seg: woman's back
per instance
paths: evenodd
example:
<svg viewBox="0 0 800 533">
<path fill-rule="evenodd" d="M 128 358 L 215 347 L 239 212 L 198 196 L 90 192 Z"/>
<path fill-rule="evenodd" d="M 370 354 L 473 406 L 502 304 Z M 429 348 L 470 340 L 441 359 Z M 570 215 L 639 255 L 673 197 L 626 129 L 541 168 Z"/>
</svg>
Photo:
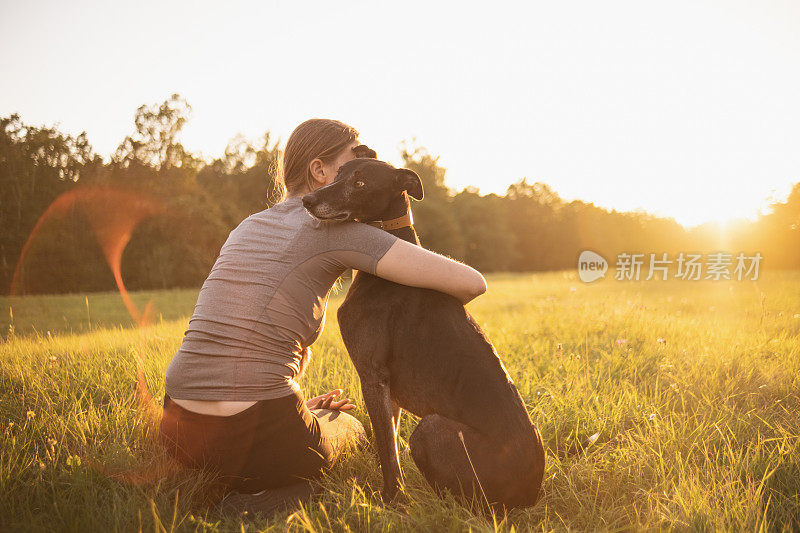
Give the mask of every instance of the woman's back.
<svg viewBox="0 0 800 533">
<path fill-rule="evenodd" d="M 166 394 L 175 399 L 224 402 L 246 402 L 283 397 L 300 390 L 296 380 L 302 374 L 306 361 L 307 347 L 317 339 L 323 327 L 328 296 L 335 280 L 349 267 L 375 274 L 376 263 L 399 238 L 377 228 L 357 222 L 326 222 L 315 219 L 303 208 L 300 196 L 295 196 L 247 218 L 230 234 L 199 294 L 197 303 L 181 346 L 166 371 Z"/>
</svg>

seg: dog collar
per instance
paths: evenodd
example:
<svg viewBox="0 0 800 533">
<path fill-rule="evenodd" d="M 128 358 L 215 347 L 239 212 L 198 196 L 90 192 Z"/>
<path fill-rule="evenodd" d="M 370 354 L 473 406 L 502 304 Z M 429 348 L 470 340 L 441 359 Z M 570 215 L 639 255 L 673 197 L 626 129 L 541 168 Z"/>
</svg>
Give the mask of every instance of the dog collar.
<svg viewBox="0 0 800 533">
<path fill-rule="evenodd" d="M 409 227 L 413 225 L 413 216 L 410 209 L 407 213 L 400 217 L 388 220 L 382 220 L 365 222 L 365 223 L 379 228 L 383 230 L 390 230 L 399 229 L 405 227 Z"/>
</svg>

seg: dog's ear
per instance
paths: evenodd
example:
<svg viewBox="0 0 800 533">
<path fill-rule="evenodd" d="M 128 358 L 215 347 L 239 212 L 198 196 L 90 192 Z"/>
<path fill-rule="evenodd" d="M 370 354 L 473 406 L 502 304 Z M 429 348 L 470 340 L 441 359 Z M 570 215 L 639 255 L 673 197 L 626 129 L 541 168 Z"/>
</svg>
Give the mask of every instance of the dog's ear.
<svg viewBox="0 0 800 533">
<path fill-rule="evenodd" d="M 408 195 L 417 200 L 423 200 L 423 186 L 420 178 L 414 171 L 404 168 L 397 170 L 397 178 L 402 189 L 406 191 Z"/>
<path fill-rule="evenodd" d="M 356 158 L 366 158 L 377 159 L 377 154 L 374 150 L 363 144 L 357 146 L 352 149 L 354 154 Z"/>
</svg>

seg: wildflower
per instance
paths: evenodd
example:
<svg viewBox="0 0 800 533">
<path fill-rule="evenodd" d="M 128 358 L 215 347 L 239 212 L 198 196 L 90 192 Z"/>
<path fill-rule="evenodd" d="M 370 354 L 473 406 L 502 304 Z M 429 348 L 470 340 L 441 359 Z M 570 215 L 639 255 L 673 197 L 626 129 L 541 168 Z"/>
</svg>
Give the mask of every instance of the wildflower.
<svg viewBox="0 0 800 533">
<path fill-rule="evenodd" d="M 57 359 L 58 358 L 54 355 L 53 355 L 49 357 L 49 359 L 51 362 L 55 362 Z"/>
<path fill-rule="evenodd" d="M 35 412 L 31 410 L 28 410 L 26 415 L 29 420 L 34 418 L 35 416 Z"/>
<path fill-rule="evenodd" d="M 617 346 L 618 345 L 622 345 L 626 344 L 627 340 L 626 339 L 622 339 L 618 338 L 616 341 Z"/>
<path fill-rule="evenodd" d="M 79 456 L 75 455 L 76 456 L 70 455 L 67 459 L 67 466 L 74 467 L 80 466 L 81 465 L 81 461 Z"/>
<path fill-rule="evenodd" d="M 666 339 L 660 337 L 656 339 L 656 342 L 660 344 L 666 344 Z"/>
<path fill-rule="evenodd" d="M 656 419 L 657 415 L 657 413 L 651 413 L 649 416 L 649 420 L 652 421 Z"/>
</svg>

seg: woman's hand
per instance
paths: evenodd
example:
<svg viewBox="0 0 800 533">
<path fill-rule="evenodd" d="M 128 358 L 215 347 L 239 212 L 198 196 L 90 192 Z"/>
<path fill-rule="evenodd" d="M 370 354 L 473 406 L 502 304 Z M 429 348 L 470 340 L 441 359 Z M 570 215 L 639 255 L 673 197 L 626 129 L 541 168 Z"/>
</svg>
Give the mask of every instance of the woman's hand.
<svg viewBox="0 0 800 533">
<path fill-rule="evenodd" d="M 347 398 L 336 401 L 333 400 L 342 393 L 343 389 L 335 389 L 323 395 L 312 398 L 306 401 L 306 406 L 310 409 L 326 409 L 346 411 L 357 408 L 354 404 L 350 403 L 351 399 Z"/>
</svg>

